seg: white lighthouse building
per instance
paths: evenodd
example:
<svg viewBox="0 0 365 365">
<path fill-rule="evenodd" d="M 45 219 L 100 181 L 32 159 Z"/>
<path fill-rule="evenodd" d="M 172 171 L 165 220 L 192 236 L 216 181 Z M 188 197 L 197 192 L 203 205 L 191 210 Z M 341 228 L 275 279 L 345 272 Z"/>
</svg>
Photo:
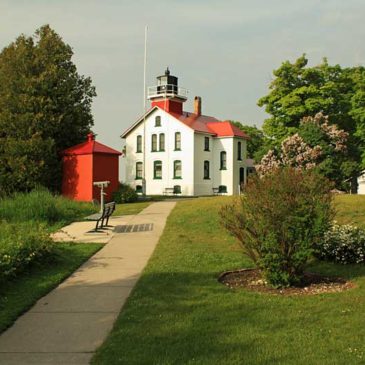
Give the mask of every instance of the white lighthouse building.
<svg viewBox="0 0 365 365">
<path fill-rule="evenodd" d="M 178 78 L 171 75 L 167 68 L 164 75 L 157 77 L 157 86 L 149 87 L 147 95 L 151 103 L 151 108 L 120 136 L 126 140 L 126 183 L 132 186 L 139 192 L 144 192 L 148 195 L 177 194 L 189 196 L 212 195 L 218 193 L 231 195 L 239 193 L 239 189 L 246 180 L 246 144 L 247 136 L 238 128 L 228 121 L 220 121 L 211 116 L 201 115 L 201 97 L 194 97 L 194 113 L 183 111 L 183 105 L 187 98 L 187 90 L 178 86 Z"/>
</svg>

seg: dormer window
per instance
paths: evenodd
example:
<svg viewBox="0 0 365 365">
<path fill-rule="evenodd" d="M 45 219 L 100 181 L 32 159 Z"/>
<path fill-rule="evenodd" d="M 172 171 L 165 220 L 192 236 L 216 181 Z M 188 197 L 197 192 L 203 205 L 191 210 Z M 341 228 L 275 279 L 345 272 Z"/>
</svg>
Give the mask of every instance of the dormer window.
<svg viewBox="0 0 365 365">
<path fill-rule="evenodd" d="M 160 127 L 161 125 L 161 117 L 160 116 L 156 116 L 155 119 L 155 127 Z"/>
</svg>

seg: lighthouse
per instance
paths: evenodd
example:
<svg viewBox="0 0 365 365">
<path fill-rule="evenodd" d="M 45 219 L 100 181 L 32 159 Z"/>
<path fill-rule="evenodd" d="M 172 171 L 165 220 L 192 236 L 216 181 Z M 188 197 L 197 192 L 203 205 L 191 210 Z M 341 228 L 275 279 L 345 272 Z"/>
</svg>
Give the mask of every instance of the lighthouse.
<svg viewBox="0 0 365 365">
<path fill-rule="evenodd" d="M 180 115 L 183 113 L 183 104 L 187 99 L 188 91 L 184 88 L 178 86 L 178 77 L 171 75 L 168 67 L 163 75 L 157 77 L 157 85 L 149 87 L 148 86 L 147 97 L 151 102 L 151 107 L 156 106 L 168 112 Z"/>
</svg>

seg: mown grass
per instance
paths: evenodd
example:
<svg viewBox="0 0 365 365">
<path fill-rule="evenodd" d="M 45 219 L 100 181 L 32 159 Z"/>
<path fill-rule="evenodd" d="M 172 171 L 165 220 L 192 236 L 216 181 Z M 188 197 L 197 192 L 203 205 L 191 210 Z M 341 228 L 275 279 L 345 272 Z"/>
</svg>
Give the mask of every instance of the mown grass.
<svg viewBox="0 0 365 365">
<path fill-rule="evenodd" d="M 0 285 L 0 333 L 8 327 L 16 320 L 16 318 L 30 308 L 37 300 L 59 284 L 93 254 L 103 246 L 99 244 L 77 244 L 59 243 L 55 248 L 52 259 L 41 264 L 34 264 L 29 269 L 16 279 L 8 281 Z"/>
<path fill-rule="evenodd" d="M 152 203 L 150 202 L 136 202 L 134 203 L 126 203 L 118 204 L 116 205 L 116 209 L 113 214 L 115 216 L 129 215 L 133 215 L 137 214 L 147 207 Z"/>
<path fill-rule="evenodd" d="M 337 212 L 336 216 L 336 220 L 342 224 L 351 224 L 359 226 L 357 227 L 365 228 L 365 195 L 337 195 L 335 198 L 335 207 Z"/>
<path fill-rule="evenodd" d="M 252 266 L 251 262 L 244 257 L 235 241 L 219 225 L 217 213 L 221 205 L 231 199 L 225 197 L 180 201 L 168 219 L 164 232 L 154 253 L 120 315 L 109 337 L 93 358 L 93 364 L 217 364 L 221 365 L 228 364 L 361 364 L 365 364 L 365 266 L 345 266 L 314 262 L 310 266 L 310 270 L 322 273 L 340 275 L 354 281 L 357 287 L 346 292 L 306 296 L 277 296 L 240 290 L 231 290 L 218 282 L 217 277 L 223 271 Z"/>
</svg>

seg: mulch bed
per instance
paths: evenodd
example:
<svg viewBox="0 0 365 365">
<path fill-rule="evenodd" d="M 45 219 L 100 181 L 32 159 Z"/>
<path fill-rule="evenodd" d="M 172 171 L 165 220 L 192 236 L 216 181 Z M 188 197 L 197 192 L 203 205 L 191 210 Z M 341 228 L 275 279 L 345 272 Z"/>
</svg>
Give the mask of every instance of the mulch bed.
<svg viewBox="0 0 365 365">
<path fill-rule="evenodd" d="M 338 277 L 328 277 L 306 272 L 304 275 L 303 281 L 295 287 L 276 289 L 269 286 L 265 282 L 259 269 L 242 269 L 238 270 L 225 272 L 220 275 L 218 279 L 221 283 L 232 289 L 242 288 L 253 291 L 281 295 L 311 295 L 325 293 L 341 292 L 354 287 L 355 285 L 351 282 Z"/>
</svg>

